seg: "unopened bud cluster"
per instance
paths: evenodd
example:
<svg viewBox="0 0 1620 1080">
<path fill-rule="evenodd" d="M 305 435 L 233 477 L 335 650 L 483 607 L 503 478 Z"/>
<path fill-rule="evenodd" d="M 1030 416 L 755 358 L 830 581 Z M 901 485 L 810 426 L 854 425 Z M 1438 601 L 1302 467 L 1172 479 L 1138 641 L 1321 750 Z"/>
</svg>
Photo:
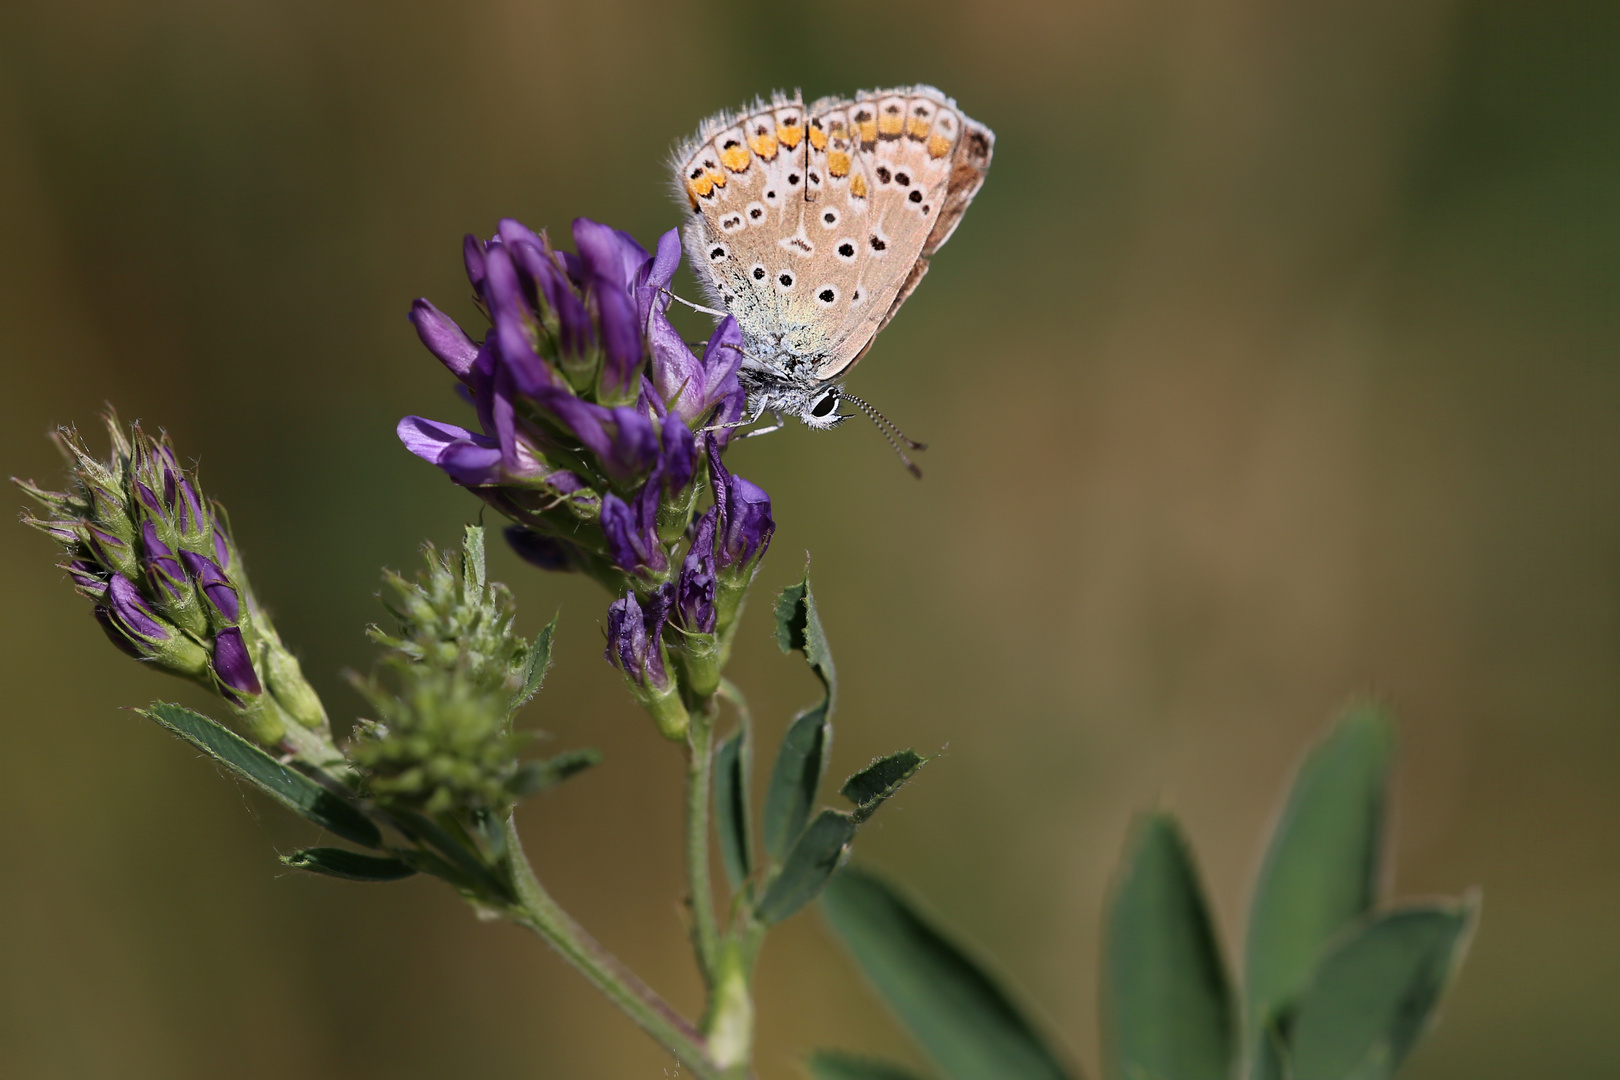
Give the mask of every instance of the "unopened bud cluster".
<svg viewBox="0 0 1620 1080">
<path fill-rule="evenodd" d="M 384 805 L 403 806 L 433 814 L 455 811 L 503 811 L 515 801 L 519 772 L 517 754 L 528 738 L 512 730 L 511 717 L 523 694 L 531 647 L 513 631 L 514 605 L 505 585 L 485 581 L 481 529 L 469 528 L 467 549 L 460 557 L 425 547 L 426 570 L 413 582 L 391 572 L 384 579 L 392 595 L 384 600 L 399 624 L 395 635 L 373 627 L 370 636 L 388 649 L 375 676 L 354 681 L 377 715 L 363 724 L 349 754 L 366 778 L 370 794 Z"/>
<path fill-rule="evenodd" d="M 68 492 L 51 492 L 19 479 L 18 485 L 47 511 L 44 517 L 25 516 L 24 520 L 59 542 L 67 553 L 61 564 L 78 591 L 93 602 L 95 616 L 111 640 L 124 651 L 157 668 L 201 684 L 230 701 L 256 740 L 316 761 L 335 760 L 324 709 L 253 596 L 219 507 L 204 498 L 194 473 L 181 467 L 167 435 L 148 436 L 137 423 L 125 430 L 111 414 L 105 420 L 112 446 L 109 461 L 94 457 L 76 431 L 62 430 L 55 437 L 70 465 L 73 484 Z"/>
</svg>

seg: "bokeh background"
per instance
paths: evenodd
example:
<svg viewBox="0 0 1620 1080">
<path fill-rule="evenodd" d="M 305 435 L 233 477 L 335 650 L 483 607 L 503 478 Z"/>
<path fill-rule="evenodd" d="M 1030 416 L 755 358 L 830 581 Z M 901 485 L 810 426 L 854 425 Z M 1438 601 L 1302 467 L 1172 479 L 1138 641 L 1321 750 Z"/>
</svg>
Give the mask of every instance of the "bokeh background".
<svg viewBox="0 0 1620 1080">
<path fill-rule="evenodd" d="M 1379 693 L 1401 716 L 1394 893 L 1409 896 L 1484 887 L 1484 925 L 1440 1026 L 1409 1067 L 1413 1079 L 1620 1075 L 1620 373 L 1614 287 L 1620 283 L 1620 8 L 1608 3 L 1492 0 L 1124 0 L 682 5 L 619 0 L 369 4 L 307 0 L 13 0 L 0 9 L 0 472 L 57 480 L 52 425 L 93 426 L 103 402 L 170 431 L 232 513 L 259 589 L 339 718 L 360 706 L 339 673 L 368 665 L 379 566 L 412 567 L 420 540 L 453 543 L 477 504 L 394 442 L 398 415 L 462 416 L 445 372 L 416 344 L 404 312 L 419 294 L 470 317 L 458 243 L 508 215 L 555 228 L 584 213 L 653 239 L 678 218 L 666 195 L 665 154 L 704 115 L 782 85 L 816 95 L 919 80 L 940 84 L 1000 137 L 991 177 L 960 231 L 850 384 L 931 446 L 916 484 L 868 426 L 743 443 L 731 460 L 773 493 L 780 525 L 761 588 L 789 583 L 808 550 L 843 683 L 833 775 L 902 745 L 949 751 L 861 836 L 860 858 L 894 876 L 993 963 L 1071 1057 L 1095 1074 L 1099 911 L 1133 811 L 1169 804 L 1187 823 L 1232 954 L 1250 878 L 1288 770 L 1350 695 Z M 436 882 L 364 887 L 285 873 L 273 858 L 312 836 L 121 707 L 195 694 L 121 659 L 59 577 L 44 537 L 0 527 L 0 1074 L 16 1078 L 665 1077 L 678 1070 L 531 937 L 479 921 Z M 527 630 L 562 609 L 559 665 L 529 717 L 559 747 L 599 745 L 608 763 L 520 812 L 543 876 L 601 938 L 688 1010 L 698 1000 L 679 915 L 678 764 L 599 658 L 604 600 L 589 583 L 532 572 L 501 551 L 495 574 L 516 586 Z M 811 914 L 773 937 L 761 970 L 761 1077 L 790 1078 L 807 1047 L 832 1044 L 917 1060 Z M 776 655 L 759 599 L 732 669 L 772 734 L 814 693 L 801 664 Z"/>
</svg>

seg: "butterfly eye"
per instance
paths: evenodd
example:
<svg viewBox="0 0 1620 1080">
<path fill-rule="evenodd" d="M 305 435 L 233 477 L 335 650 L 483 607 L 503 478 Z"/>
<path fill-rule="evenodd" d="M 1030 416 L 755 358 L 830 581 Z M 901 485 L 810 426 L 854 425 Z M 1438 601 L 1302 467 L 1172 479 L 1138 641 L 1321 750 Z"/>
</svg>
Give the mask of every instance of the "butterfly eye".
<svg viewBox="0 0 1620 1080">
<path fill-rule="evenodd" d="M 838 399 L 837 390 L 830 390 L 813 404 L 810 411 L 812 415 L 818 418 L 824 418 L 835 410 Z"/>
</svg>

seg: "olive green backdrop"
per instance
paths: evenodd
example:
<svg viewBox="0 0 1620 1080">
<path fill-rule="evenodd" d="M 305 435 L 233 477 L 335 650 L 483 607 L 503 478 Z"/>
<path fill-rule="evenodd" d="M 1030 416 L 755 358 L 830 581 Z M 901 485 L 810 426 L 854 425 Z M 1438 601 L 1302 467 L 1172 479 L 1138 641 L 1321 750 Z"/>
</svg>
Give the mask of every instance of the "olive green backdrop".
<svg viewBox="0 0 1620 1080">
<path fill-rule="evenodd" d="M 829 435 L 795 429 L 737 447 L 732 464 L 771 490 L 780 524 L 761 591 L 790 582 L 808 549 L 843 684 L 834 772 L 903 745 L 948 752 L 862 835 L 860 857 L 900 879 L 986 956 L 1094 1077 L 1099 910 L 1133 810 L 1168 804 L 1187 822 L 1229 945 L 1286 771 L 1350 694 L 1377 691 L 1403 719 L 1394 887 L 1405 896 L 1484 887 L 1484 922 L 1460 986 L 1409 1070 L 1413 1080 L 1620 1074 L 1620 439 L 1615 286 L 1620 283 L 1620 20 L 1606 4 L 1316 0 L 703 4 L 489 0 L 452 4 L 239 0 L 12 0 L 0 16 L 0 472 L 59 480 L 49 427 L 93 424 L 103 401 L 170 432 L 232 514 L 257 585 L 338 718 L 359 707 L 340 671 L 368 665 L 378 566 L 410 567 L 422 538 L 451 544 L 477 504 L 395 443 L 400 414 L 464 415 L 403 316 L 419 294 L 469 318 L 459 237 L 508 215 L 561 230 L 579 213 L 611 221 L 650 243 L 679 217 L 667 195 L 664 156 L 707 113 L 785 84 L 815 95 L 911 81 L 936 82 L 999 134 L 990 180 L 935 269 L 850 382 L 929 448 L 919 485 L 861 420 Z M 21 1078 L 663 1078 L 678 1069 L 531 937 L 474 917 L 436 882 L 363 887 L 291 874 L 273 858 L 311 836 L 122 707 L 198 695 L 120 658 L 54 569 L 46 539 L 8 525 L 0 540 L 0 1075 Z M 678 764 L 600 658 L 604 597 L 587 583 L 529 570 L 499 553 L 530 630 L 562 608 L 558 667 L 528 717 L 560 746 L 601 745 L 607 764 L 520 812 L 541 872 L 591 929 L 687 1009 L 697 1001 L 679 914 Z M 827 1042 L 917 1060 L 809 914 L 772 938 L 761 970 L 761 1077 L 792 1078 L 800 1052 Z M 814 692 L 801 664 L 776 656 L 759 596 L 732 669 L 773 732 Z"/>
</svg>

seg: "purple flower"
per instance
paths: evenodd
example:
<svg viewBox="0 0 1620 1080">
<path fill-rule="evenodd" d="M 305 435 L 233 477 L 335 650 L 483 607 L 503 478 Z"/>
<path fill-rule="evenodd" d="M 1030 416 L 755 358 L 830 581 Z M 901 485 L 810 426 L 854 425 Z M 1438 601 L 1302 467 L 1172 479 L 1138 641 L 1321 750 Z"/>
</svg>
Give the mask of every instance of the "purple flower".
<svg viewBox="0 0 1620 1080">
<path fill-rule="evenodd" d="M 667 553 L 658 535 L 658 507 L 661 484 L 650 482 L 628 502 L 611 492 L 603 497 L 600 514 L 600 523 L 612 562 L 627 574 L 644 577 L 666 574 L 669 568 Z"/>
<path fill-rule="evenodd" d="M 711 447 L 709 454 L 711 477 L 715 492 L 717 517 L 717 565 L 722 572 L 746 573 L 750 576 L 769 543 L 774 531 L 769 494 L 741 476 L 729 473 L 722 464 L 718 448 Z"/>
<path fill-rule="evenodd" d="M 637 304 L 631 292 L 634 276 L 649 256 L 628 235 L 582 217 L 573 222 L 573 234 L 579 255 L 588 301 L 594 308 L 603 350 L 603 364 L 598 391 L 610 404 L 633 400 L 639 391 L 643 361 L 643 330 L 637 318 Z"/>
<path fill-rule="evenodd" d="M 735 319 L 727 315 L 712 334 L 701 359 L 697 358 L 676 334 L 674 345 L 654 352 L 653 377 L 657 391 L 670 408 L 690 424 L 702 423 L 711 426 L 740 420 L 747 398 L 737 375 L 742 359 L 742 336 Z M 720 428 L 713 433 L 722 445 L 729 439 L 730 429 Z M 669 325 L 661 312 L 654 312 L 653 324 Z M 656 347 L 660 339 L 656 335 L 653 340 Z"/>
<path fill-rule="evenodd" d="M 689 549 L 684 560 L 676 586 L 676 617 L 681 626 L 689 632 L 713 633 L 715 626 L 716 568 L 714 544 L 717 509 L 712 506 L 698 521 L 694 528 Z"/>
<path fill-rule="evenodd" d="M 664 659 L 661 636 L 670 608 L 671 587 L 667 585 L 646 596 L 646 606 L 642 607 L 633 591 L 613 602 L 608 609 L 608 643 L 604 655 L 609 662 L 622 670 L 634 685 L 666 692 L 672 688 Z"/>
<path fill-rule="evenodd" d="M 158 538 L 156 529 L 152 521 L 146 520 L 141 525 L 144 552 L 143 567 L 155 595 L 162 596 L 167 604 L 181 603 L 191 591 L 191 585 L 184 570 L 171 549 Z"/>
<path fill-rule="evenodd" d="M 425 299 L 418 299 L 413 304 L 409 317 L 424 345 L 454 374 L 464 382 L 468 381 L 474 361 L 478 353 L 478 347 L 457 324 Z M 479 254 L 481 266 L 482 250 Z"/>
<path fill-rule="evenodd" d="M 151 648 L 167 642 L 176 632 L 162 621 L 130 580 L 120 575 L 116 575 L 110 579 L 106 604 L 98 610 L 98 615 L 105 617 L 104 625 L 116 630 L 122 638 L 115 636 L 114 641 L 136 656 L 150 655 Z"/>
</svg>

